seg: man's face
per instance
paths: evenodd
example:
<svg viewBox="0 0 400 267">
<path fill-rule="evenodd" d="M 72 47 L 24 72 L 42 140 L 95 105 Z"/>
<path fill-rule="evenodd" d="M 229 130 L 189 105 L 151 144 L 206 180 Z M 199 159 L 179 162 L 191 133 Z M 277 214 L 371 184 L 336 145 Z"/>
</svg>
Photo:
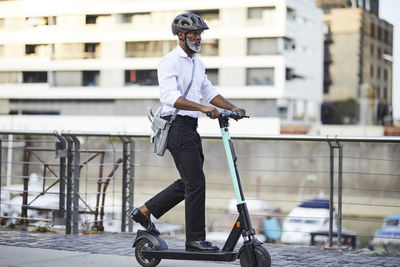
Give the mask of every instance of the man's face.
<svg viewBox="0 0 400 267">
<path fill-rule="evenodd" d="M 201 50 L 201 36 L 203 32 L 203 30 L 196 30 L 194 31 L 189 31 L 186 35 L 186 41 L 189 48 L 195 52 L 200 52 Z"/>
</svg>

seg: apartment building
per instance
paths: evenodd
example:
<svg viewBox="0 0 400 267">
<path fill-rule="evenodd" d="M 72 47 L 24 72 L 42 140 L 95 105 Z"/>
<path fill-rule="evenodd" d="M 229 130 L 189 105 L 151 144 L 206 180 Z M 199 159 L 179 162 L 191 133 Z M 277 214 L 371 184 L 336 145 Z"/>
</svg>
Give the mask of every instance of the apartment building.
<svg viewBox="0 0 400 267">
<path fill-rule="evenodd" d="M 347 124 L 365 124 L 369 125 L 380 124 L 392 124 L 392 76 L 393 54 L 393 25 L 379 18 L 379 0 L 361 0 L 357 1 L 339 0 L 317 0 L 317 4 L 325 11 L 324 21 L 327 25 L 327 31 L 325 35 L 324 76 L 324 101 L 322 111 L 322 123 Z"/>
<path fill-rule="evenodd" d="M 211 28 L 204 33 L 200 56 L 205 63 L 208 77 L 225 97 L 246 108 L 251 117 L 278 119 L 281 124 L 299 123 L 308 125 L 320 122 L 320 107 L 322 99 L 323 31 L 322 12 L 316 6 L 314 0 L 259 0 L 241 1 L 222 0 L 218 1 L 202 0 L 189 1 L 133 0 L 38 1 L 17 0 L 0 2 L 0 112 L 1 116 L 48 115 L 73 116 L 103 116 L 105 121 L 113 116 L 145 116 L 146 106 L 158 106 L 157 65 L 163 55 L 177 46 L 177 39 L 172 35 L 170 27 L 172 19 L 178 14 L 188 11 L 200 14 Z"/>
</svg>

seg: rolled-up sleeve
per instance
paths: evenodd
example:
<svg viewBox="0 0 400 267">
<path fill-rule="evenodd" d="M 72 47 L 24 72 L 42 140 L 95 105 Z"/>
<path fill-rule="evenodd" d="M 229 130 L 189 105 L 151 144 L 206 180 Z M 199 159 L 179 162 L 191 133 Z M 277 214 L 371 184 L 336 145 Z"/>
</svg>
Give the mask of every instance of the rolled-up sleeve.
<svg viewBox="0 0 400 267">
<path fill-rule="evenodd" d="M 181 95 L 180 91 L 178 89 L 177 76 L 178 78 L 178 70 L 176 62 L 177 61 L 164 59 L 159 63 L 157 72 L 160 91 L 160 102 L 165 105 L 172 107 L 174 107 L 174 105 L 177 100 Z"/>
<path fill-rule="evenodd" d="M 210 81 L 208 80 L 207 75 L 204 75 L 203 81 L 201 87 L 201 93 L 204 101 L 208 103 L 210 103 L 213 98 L 219 94 L 218 90 L 214 87 Z"/>
</svg>

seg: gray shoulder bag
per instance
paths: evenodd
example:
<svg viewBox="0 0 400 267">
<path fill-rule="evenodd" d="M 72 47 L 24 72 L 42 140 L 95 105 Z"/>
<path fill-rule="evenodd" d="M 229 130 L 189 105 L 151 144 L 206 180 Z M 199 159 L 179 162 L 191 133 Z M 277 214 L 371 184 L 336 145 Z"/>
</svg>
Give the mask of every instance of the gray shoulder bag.
<svg viewBox="0 0 400 267">
<path fill-rule="evenodd" d="M 154 153 L 160 156 L 163 156 L 166 150 L 168 133 L 171 125 L 173 121 L 176 117 L 180 109 L 176 109 L 174 113 L 169 120 L 164 119 L 161 117 L 162 109 L 162 104 L 157 110 L 154 116 L 151 107 L 147 107 L 147 115 L 151 123 L 151 133 L 150 138 L 153 148 Z M 187 95 L 190 89 L 192 84 L 195 71 L 195 63 L 193 59 L 192 78 L 182 98 L 186 98 Z"/>
</svg>

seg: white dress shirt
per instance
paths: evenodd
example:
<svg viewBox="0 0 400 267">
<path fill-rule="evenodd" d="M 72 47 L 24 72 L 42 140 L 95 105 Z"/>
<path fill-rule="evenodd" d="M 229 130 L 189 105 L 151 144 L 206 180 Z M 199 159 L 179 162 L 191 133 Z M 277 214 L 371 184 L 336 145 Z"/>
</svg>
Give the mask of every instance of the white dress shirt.
<svg viewBox="0 0 400 267">
<path fill-rule="evenodd" d="M 173 115 L 175 111 L 174 104 L 180 96 L 183 96 L 191 80 L 193 64 L 196 64 L 192 85 L 186 97 L 186 99 L 200 104 L 200 97 L 202 97 L 205 102 L 209 103 L 218 93 L 217 89 L 213 86 L 206 76 L 204 63 L 194 55 L 190 58 L 179 45 L 176 48 L 163 57 L 158 66 L 158 72 L 157 70 L 160 93 L 160 100 L 163 106 L 161 116 Z M 202 113 L 198 111 L 179 110 L 178 114 L 184 116 L 190 116 L 197 119 Z"/>
</svg>

